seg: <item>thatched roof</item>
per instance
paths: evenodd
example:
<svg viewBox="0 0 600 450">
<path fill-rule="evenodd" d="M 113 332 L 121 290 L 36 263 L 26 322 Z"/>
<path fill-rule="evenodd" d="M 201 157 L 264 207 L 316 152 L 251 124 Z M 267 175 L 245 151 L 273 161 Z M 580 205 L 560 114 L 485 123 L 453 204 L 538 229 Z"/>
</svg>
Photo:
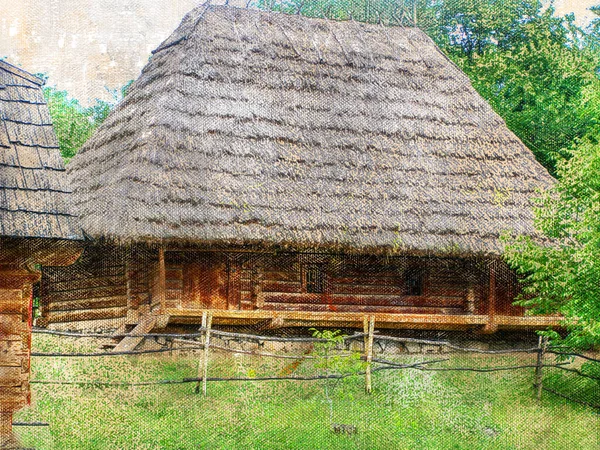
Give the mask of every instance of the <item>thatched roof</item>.
<svg viewBox="0 0 600 450">
<path fill-rule="evenodd" d="M 199 243 L 285 245 L 365 251 L 384 251 L 501 253 L 499 234 L 505 230 L 533 234 L 531 202 L 535 189 L 548 186 L 553 179 L 492 109 L 474 90 L 465 74 L 446 58 L 431 40 L 419 29 L 333 21 L 229 7 L 201 5 L 186 16 L 177 30 L 158 48 L 125 99 L 68 166 L 85 232 L 93 236 L 124 241 L 173 241 Z"/>
<path fill-rule="evenodd" d="M 81 239 L 81 233 L 78 220 L 72 213 L 72 208 L 69 204 L 71 191 L 67 184 L 67 176 L 42 90 L 43 81 L 21 69 L 11 65 L 4 61 L 0 61 L 0 237 L 25 237 L 71 239 Z"/>
</svg>

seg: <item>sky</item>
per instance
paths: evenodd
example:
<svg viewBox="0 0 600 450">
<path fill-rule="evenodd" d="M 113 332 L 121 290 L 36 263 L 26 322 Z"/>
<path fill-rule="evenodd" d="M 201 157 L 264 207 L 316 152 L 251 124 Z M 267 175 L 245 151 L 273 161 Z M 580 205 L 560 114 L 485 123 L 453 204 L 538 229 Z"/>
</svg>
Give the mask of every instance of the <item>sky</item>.
<svg viewBox="0 0 600 450">
<path fill-rule="evenodd" d="M 205 0 L 0 0 L 0 56 L 32 73 L 44 73 L 49 77 L 48 84 L 66 91 L 85 105 L 92 104 L 95 98 L 111 100 L 111 89 L 118 89 L 132 79 L 136 78 L 148 60 L 151 51 L 172 33 L 186 13 Z M 559 15 L 574 12 L 578 21 L 582 24 L 589 22 L 593 14 L 586 9 L 600 2 L 600 0 L 555 0 L 555 6 Z M 229 0 L 231 5 L 245 0 Z"/>
</svg>

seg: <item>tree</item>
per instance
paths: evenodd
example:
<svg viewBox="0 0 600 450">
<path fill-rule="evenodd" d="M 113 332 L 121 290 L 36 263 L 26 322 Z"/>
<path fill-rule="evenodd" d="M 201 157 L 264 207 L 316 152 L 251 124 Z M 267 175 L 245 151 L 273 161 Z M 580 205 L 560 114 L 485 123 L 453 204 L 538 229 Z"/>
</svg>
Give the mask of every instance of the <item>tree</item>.
<svg viewBox="0 0 600 450">
<path fill-rule="evenodd" d="M 537 242 L 530 238 L 522 237 L 512 240 L 508 238 L 506 257 L 509 264 L 523 276 L 524 293 L 518 302 L 535 314 L 559 313 L 564 316 L 568 334 L 564 340 L 566 344 L 578 347 L 587 347 L 600 344 L 600 144 L 587 139 L 571 152 L 570 158 L 561 160 L 556 168 L 560 178 L 554 188 L 543 196 L 536 212 L 536 227 L 547 240 L 543 242 Z M 558 334 L 553 333 L 554 339 L 559 339 Z"/>
<path fill-rule="evenodd" d="M 565 17 L 556 17 L 552 8 L 543 9 L 540 1 L 494 0 L 445 0 L 441 2 L 432 2 L 429 8 L 434 10 L 434 20 L 426 24 L 425 30 L 466 73 L 477 90 L 506 122 L 509 128 L 533 151 L 537 158 L 553 175 L 557 175 L 556 159 L 569 157 L 571 153 L 567 151 L 575 141 L 598 131 L 600 111 L 600 81 L 598 74 L 600 54 L 593 44 L 594 40 L 592 30 L 585 31 L 576 26 L 572 15 Z"/>
<path fill-rule="evenodd" d="M 259 7 L 316 17 L 324 17 L 390 24 L 406 23 L 401 20 L 400 4 L 409 6 L 403 11 L 410 15 L 415 1 L 418 9 L 418 24 L 469 77 L 476 89 L 505 121 L 510 129 L 533 151 L 537 158 L 552 174 L 556 175 L 556 160 L 571 155 L 567 150 L 577 140 L 598 132 L 600 111 L 600 47 L 598 39 L 599 21 L 585 31 L 576 26 L 573 16 L 556 17 L 552 8 L 544 9 L 540 0 L 409 0 L 402 2 L 389 0 L 258 0 Z"/>
<path fill-rule="evenodd" d="M 73 98 L 65 91 L 58 90 L 54 87 L 44 87 L 43 91 L 58 140 L 61 154 L 67 164 L 70 160 L 90 137 L 97 128 L 105 119 L 110 112 L 125 95 L 132 82 L 130 81 L 122 89 L 109 90 L 112 96 L 112 101 L 106 101 L 97 99 L 91 107 L 83 107 L 78 100 Z"/>
</svg>

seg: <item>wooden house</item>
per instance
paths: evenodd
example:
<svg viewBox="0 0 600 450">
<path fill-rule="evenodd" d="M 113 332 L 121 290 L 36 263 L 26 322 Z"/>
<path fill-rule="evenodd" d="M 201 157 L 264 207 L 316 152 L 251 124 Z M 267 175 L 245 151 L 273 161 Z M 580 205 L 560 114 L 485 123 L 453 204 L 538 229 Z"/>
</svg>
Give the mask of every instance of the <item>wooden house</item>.
<svg viewBox="0 0 600 450">
<path fill-rule="evenodd" d="M 129 93 L 68 167 L 84 232 L 93 240 L 80 263 L 66 269 L 52 269 L 45 272 L 46 321 L 54 326 L 84 326 L 98 320 L 144 325 L 198 323 L 202 310 L 213 309 L 214 323 L 284 326 L 359 326 L 365 314 L 374 315 L 379 327 L 454 329 L 540 328 L 558 322 L 554 317 L 530 317 L 511 304 L 519 288 L 515 276 L 501 260 L 503 231 L 534 236 L 532 204 L 536 190 L 551 186 L 553 179 L 472 86 L 468 79 L 420 29 L 317 19 L 254 10 L 202 5 L 187 15 L 177 30 L 156 51 Z"/>
<path fill-rule="evenodd" d="M 34 284 L 42 276 L 37 265 L 46 264 L 57 266 L 73 263 L 82 252 L 82 237 L 78 222 L 69 204 L 70 194 L 65 169 L 42 91 L 43 80 L 0 60 L 0 448 L 10 447 L 13 412 L 29 402 L 29 362 L 31 331 L 31 306 Z"/>
</svg>

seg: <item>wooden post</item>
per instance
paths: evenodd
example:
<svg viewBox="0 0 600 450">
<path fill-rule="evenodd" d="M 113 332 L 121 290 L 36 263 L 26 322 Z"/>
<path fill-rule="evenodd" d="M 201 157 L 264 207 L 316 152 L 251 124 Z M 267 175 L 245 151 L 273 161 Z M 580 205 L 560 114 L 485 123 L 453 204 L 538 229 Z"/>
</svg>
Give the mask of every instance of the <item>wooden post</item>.
<svg viewBox="0 0 600 450">
<path fill-rule="evenodd" d="M 201 341 L 204 348 L 202 357 L 199 362 L 198 375 L 199 381 L 197 382 L 195 392 L 199 394 L 200 388 L 200 379 L 202 382 L 202 387 L 203 395 L 207 396 L 207 381 L 208 367 L 211 331 L 212 323 L 212 312 L 204 311 L 202 318 L 202 327 L 205 331 Z"/>
<path fill-rule="evenodd" d="M 12 432 L 12 419 L 13 413 L 30 403 L 30 390 L 29 386 L 30 370 L 31 330 L 32 323 L 31 310 L 33 283 L 39 280 L 41 274 L 25 269 L 0 265 L 0 448 L 20 448 Z"/>
<path fill-rule="evenodd" d="M 208 313 L 206 310 L 202 312 L 201 330 L 205 330 L 204 331 L 201 337 L 201 344 L 204 351 L 206 343 L 206 337 L 207 321 Z M 196 382 L 195 393 L 198 394 L 200 390 L 200 385 L 202 376 L 204 372 L 203 367 L 203 357 L 199 359 L 198 366 L 198 371 L 197 378 L 200 379 Z"/>
<path fill-rule="evenodd" d="M 475 289 L 472 283 L 469 283 L 467 291 L 466 304 L 466 309 L 467 313 L 471 314 L 475 314 L 475 302 L 476 300 Z"/>
<path fill-rule="evenodd" d="M 373 345 L 375 316 L 365 316 L 363 320 L 363 327 L 365 335 L 364 340 L 365 353 L 366 363 L 365 378 L 366 386 L 366 391 L 369 395 L 372 390 L 372 376 L 371 369 L 373 354 Z"/>
<path fill-rule="evenodd" d="M 159 309 L 162 314 L 166 309 L 166 275 L 165 256 L 164 247 L 161 246 L 159 249 L 158 274 L 158 291 Z"/>
<path fill-rule="evenodd" d="M 497 265 L 495 260 L 490 262 L 489 267 L 489 282 L 488 305 L 488 322 L 485 326 L 483 333 L 495 333 L 498 327 L 495 320 L 496 310 L 497 297 L 496 288 L 496 271 Z"/>
<path fill-rule="evenodd" d="M 538 401 L 542 399 L 541 398 L 543 387 L 543 367 L 544 357 L 547 347 L 548 338 L 540 336 L 538 341 L 537 362 L 535 372 L 535 377 L 536 397 Z"/>
</svg>

